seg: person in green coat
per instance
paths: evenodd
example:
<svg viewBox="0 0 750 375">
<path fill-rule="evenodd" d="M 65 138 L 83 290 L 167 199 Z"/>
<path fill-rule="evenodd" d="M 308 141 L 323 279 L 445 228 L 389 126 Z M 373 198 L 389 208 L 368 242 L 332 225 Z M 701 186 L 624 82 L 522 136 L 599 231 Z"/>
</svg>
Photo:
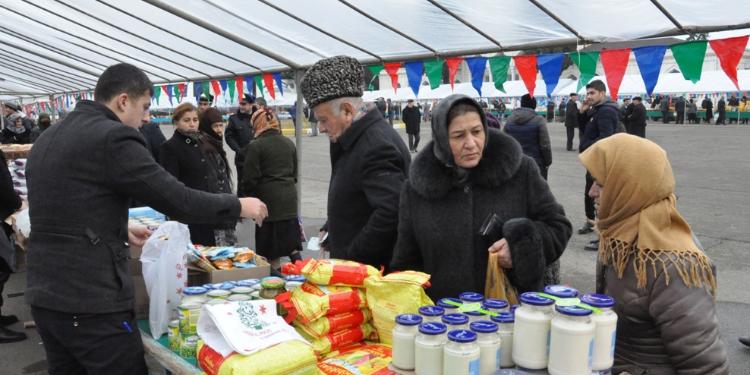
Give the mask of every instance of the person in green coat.
<svg viewBox="0 0 750 375">
<path fill-rule="evenodd" d="M 264 108 L 257 111 L 251 117 L 254 133 L 254 138 L 246 147 L 244 151 L 245 156 L 241 189 L 248 196 L 257 197 L 267 204 L 269 215 L 261 226 L 256 226 L 256 252 L 267 258 L 273 267 L 277 269 L 281 266 L 279 258 L 287 256 L 293 261 L 301 259 L 300 253 L 302 248 L 297 210 L 297 195 L 296 186 L 298 171 L 296 148 L 293 142 L 281 133 L 279 121 L 272 112 Z"/>
</svg>

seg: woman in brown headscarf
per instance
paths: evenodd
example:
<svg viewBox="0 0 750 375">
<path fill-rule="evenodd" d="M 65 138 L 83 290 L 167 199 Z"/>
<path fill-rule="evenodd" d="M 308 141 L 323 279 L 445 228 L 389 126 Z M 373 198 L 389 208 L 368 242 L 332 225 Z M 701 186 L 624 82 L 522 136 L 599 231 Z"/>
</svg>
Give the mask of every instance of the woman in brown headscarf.
<svg viewBox="0 0 750 375">
<path fill-rule="evenodd" d="M 676 209 L 675 182 L 671 167 L 664 150 L 649 140 L 626 134 L 618 134 L 599 141 L 580 155 L 580 159 L 596 181 L 588 193 L 598 207 L 598 228 L 601 236 L 597 277 L 597 290 L 613 296 L 618 319 L 614 374 L 625 372 L 633 374 L 729 374 L 726 352 L 720 337 L 715 308 L 716 282 L 711 262 L 702 249 L 688 224 Z"/>
<path fill-rule="evenodd" d="M 292 261 L 299 260 L 301 251 L 300 230 L 297 211 L 297 198 L 296 184 L 298 171 L 296 149 L 294 143 L 282 134 L 278 119 L 269 109 L 260 108 L 251 117 L 255 137 L 244 150 L 245 158 L 241 190 L 247 196 L 257 197 L 267 204 L 269 215 L 261 227 L 256 227 L 256 247 L 257 253 L 269 259 L 273 267 L 279 269 L 279 257 L 289 256 Z"/>
</svg>

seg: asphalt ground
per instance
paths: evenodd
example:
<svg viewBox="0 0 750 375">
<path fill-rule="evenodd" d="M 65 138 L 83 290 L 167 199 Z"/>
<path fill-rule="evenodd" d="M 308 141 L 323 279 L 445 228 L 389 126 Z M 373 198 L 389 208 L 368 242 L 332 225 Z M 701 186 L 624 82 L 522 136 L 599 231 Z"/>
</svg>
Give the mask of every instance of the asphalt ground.
<svg viewBox="0 0 750 375">
<path fill-rule="evenodd" d="M 647 137 L 659 144 L 668 152 L 677 180 L 678 208 L 688 221 L 717 267 L 718 285 L 717 307 L 722 338 L 726 345 L 732 374 L 750 374 L 750 349 L 744 347 L 736 340 L 739 335 L 750 335 L 750 213 L 750 126 L 676 125 L 650 124 L 647 128 Z M 314 236 L 325 218 L 330 167 L 327 136 L 322 135 L 315 137 L 304 136 L 301 150 L 302 216 L 307 236 Z M 549 185 L 576 228 L 584 222 L 583 194 L 585 170 L 578 161 L 576 152 L 565 151 L 565 129 L 560 123 L 554 123 L 549 126 L 553 152 L 553 163 L 549 172 Z M 10 344 L 0 344 L 0 374 L 40 374 L 46 372 L 45 354 L 39 337 L 34 329 L 24 329 L 30 338 L 22 342 Z M 596 236 L 574 234 L 562 258 L 562 281 L 583 291 L 594 290 L 595 252 L 583 251 L 583 246 Z M 31 320 L 30 311 L 22 295 L 26 284 L 24 272 L 12 275 L 5 288 L 3 314 L 16 314 L 22 321 Z M 238 225 L 240 241 L 252 247 L 254 230 L 249 222 Z M 430 140 L 429 126 L 425 124 L 422 131 L 422 146 Z M 304 256 L 319 256 L 317 252 L 305 251 Z M 168 126 L 163 129 L 168 138 L 172 131 Z M 20 324 L 12 325 L 11 329 L 24 330 Z"/>
</svg>

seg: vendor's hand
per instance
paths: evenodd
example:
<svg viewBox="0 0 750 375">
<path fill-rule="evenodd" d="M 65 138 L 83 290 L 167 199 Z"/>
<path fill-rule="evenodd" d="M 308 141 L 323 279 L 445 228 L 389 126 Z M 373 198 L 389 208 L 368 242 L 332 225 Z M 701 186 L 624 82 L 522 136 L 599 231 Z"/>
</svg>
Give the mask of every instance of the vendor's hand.
<svg viewBox="0 0 750 375">
<path fill-rule="evenodd" d="M 138 224 L 128 224 L 128 239 L 130 244 L 137 247 L 143 247 L 143 246 L 152 233 L 152 231 L 146 226 Z"/>
<path fill-rule="evenodd" d="M 507 240 L 503 238 L 496 242 L 492 244 L 488 250 L 491 253 L 498 253 L 498 261 L 499 265 L 503 268 L 508 269 L 512 268 L 512 261 L 511 252 Z"/>
<path fill-rule="evenodd" d="M 241 204 L 241 211 L 240 216 L 244 218 L 250 218 L 254 220 L 258 226 L 261 226 L 263 221 L 268 215 L 268 211 L 267 207 L 260 199 L 244 197 L 239 199 Z"/>
<path fill-rule="evenodd" d="M 324 252 L 324 255 L 327 255 L 328 251 L 327 247 L 324 243 L 323 245 L 324 239 L 328 233 L 328 232 L 324 230 L 320 230 L 318 236 L 319 242 L 319 246 L 320 250 Z"/>
</svg>

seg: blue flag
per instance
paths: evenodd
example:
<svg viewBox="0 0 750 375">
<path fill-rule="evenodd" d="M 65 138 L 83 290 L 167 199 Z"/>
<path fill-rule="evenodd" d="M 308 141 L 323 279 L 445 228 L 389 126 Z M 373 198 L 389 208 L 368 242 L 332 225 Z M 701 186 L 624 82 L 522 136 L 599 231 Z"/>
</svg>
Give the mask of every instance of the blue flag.
<svg viewBox="0 0 750 375">
<path fill-rule="evenodd" d="M 651 95 L 658 81 L 658 80 L 663 59 L 667 46 L 647 46 L 632 49 L 634 54 L 646 88 L 647 94 Z"/>
<path fill-rule="evenodd" d="M 274 72 L 276 73 L 272 73 L 273 78 L 276 84 L 277 85 L 281 95 L 283 96 L 283 90 L 281 73 L 279 72 Z"/>
<path fill-rule="evenodd" d="M 407 62 L 404 64 L 409 84 L 416 98 L 418 96 L 421 85 L 422 78 L 424 71 L 424 65 L 422 61 L 413 61 L 411 62 Z"/>
<path fill-rule="evenodd" d="M 173 85 L 168 85 L 166 86 L 168 98 L 171 106 L 172 105 L 173 105 L 172 99 L 173 97 Z"/>
<path fill-rule="evenodd" d="M 560 53 L 561 54 L 546 54 L 537 56 L 537 62 L 538 68 L 541 73 L 546 86 L 546 92 L 548 97 L 550 96 L 558 84 L 562 68 L 564 58 L 564 54 Z"/>
<path fill-rule="evenodd" d="M 466 63 L 469 68 L 471 75 L 472 86 L 476 89 L 480 97 L 482 96 L 481 87 L 482 89 L 483 80 L 486 67 L 487 58 L 479 56 L 480 57 L 470 57 L 464 59 Z"/>
<path fill-rule="evenodd" d="M 202 90 L 202 83 L 199 81 L 195 81 L 193 84 L 193 93 L 197 104 L 203 91 Z"/>
</svg>

